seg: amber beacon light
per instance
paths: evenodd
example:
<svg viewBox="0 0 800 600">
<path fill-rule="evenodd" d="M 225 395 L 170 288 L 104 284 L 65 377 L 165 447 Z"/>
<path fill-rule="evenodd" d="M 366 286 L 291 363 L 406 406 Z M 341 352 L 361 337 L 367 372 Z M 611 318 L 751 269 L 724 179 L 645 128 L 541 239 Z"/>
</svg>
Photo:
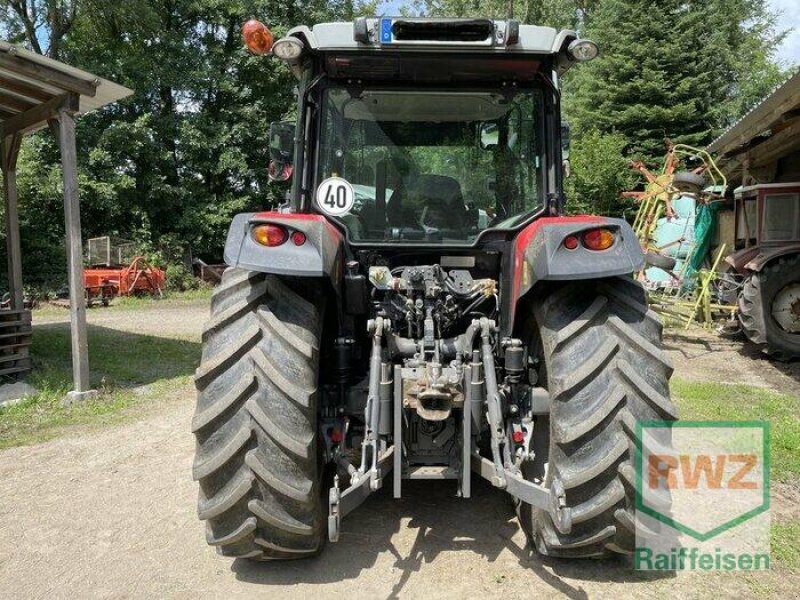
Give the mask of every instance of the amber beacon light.
<svg viewBox="0 0 800 600">
<path fill-rule="evenodd" d="M 250 52 L 256 55 L 264 55 L 271 52 L 273 44 L 273 36 L 270 30 L 261 22 L 255 19 L 251 19 L 245 23 L 242 29 L 242 34 L 243 42 Z"/>
</svg>

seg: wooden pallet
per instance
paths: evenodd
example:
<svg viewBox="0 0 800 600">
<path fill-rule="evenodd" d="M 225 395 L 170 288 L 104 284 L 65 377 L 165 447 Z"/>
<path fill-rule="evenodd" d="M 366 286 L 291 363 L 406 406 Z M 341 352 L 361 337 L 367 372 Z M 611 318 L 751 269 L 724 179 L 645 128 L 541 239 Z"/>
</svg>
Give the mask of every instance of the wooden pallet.
<svg viewBox="0 0 800 600">
<path fill-rule="evenodd" d="M 30 310 L 0 310 L 0 376 L 14 376 L 19 377 L 30 371 L 32 367 L 30 349 L 32 333 L 31 314 Z"/>
</svg>

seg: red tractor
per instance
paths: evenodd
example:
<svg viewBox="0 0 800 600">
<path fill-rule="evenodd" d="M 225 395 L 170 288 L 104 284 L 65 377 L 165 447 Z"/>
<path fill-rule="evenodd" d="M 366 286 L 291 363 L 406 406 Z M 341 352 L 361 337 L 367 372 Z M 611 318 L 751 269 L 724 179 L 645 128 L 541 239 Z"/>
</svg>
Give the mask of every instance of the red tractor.
<svg viewBox="0 0 800 600">
<path fill-rule="evenodd" d="M 755 185 L 736 189 L 735 242 L 739 250 L 725 259 L 733 271 L 726 274 L 727 287 L 723 291 L 725 301 L 738 303 L 738 314 L 742 329 L 748 339 L 761 348 L 763 352 L 779 360 L 790 360 L 800 358 L 800 182 Z"/>
<path fill-rule="evenodd" d="M 274 176 L 292 178 L 291 198 L 279 210 L 236 215 L 223 252 L 229 267 L 213 297 L 196 382 L 198 397 L 192 428 L 197 440 L 193 474 L 200 486 L 198 516 L 207 523 L 207 541 L 226 556 L 264 560 L 302 558 L 319 553 L 327 540 L 337 541 L 344 519 L 391 475 L 394 497 L 401 498 L 406 480 L 452 480 L 454 497 L 469 498 L 476 475 L 510 494 L 524 530 L 540 553 L 553 556 L 594 557 L 633 551 L 635 535 L 634 461 L 637 421 L 676 420 L 677 411 L 669 396 L 670 361 L 660 346 L 662 325 L 648 307 L 643 287 L 631 277 L 644 265 L 644 255 L 631 227 L 622 219 L 564 215 L 560 102 L 557 78 L 575 63 L 595 57 L 598 47 L 572 32 L 486 19 L 359 18 L 354 22 L 297 27 L 272 45 L 272 34 L 257 21 L 245 25 L 245 41 L 253 51 L 281 58 L 298 78 L 296 125 L 276 124 L 270 136 Z"/>
</svg>

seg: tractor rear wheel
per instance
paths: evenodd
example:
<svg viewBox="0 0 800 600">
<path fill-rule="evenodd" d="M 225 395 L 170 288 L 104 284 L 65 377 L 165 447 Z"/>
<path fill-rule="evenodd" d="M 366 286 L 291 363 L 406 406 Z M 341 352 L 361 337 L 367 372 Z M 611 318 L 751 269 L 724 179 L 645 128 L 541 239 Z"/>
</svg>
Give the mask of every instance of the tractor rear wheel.
<svg viewBox="0 0 800 600">
<path fill-rule="evenodd" d="M 233 268 L 226 270 L 212 299 L 211 318 L 204 330 L 202 358 L 194 380 L 199 394 L 192 429 L 197 439 L 193 475 L 199 484 L 198 514 L 207 524 L 207 541 L 223 555 L 265 560 L 300 558 L 318 553 L 324 544 L 324 518 L 322 498 L 322 471 L 317 452 L 316 393 L 318 381 L 318 358 L 322 321 L 320 304 L 289 282 L 271 275 Z"/>
<path fill-rule="evenodd" d="M 556 477 L 563 483 L 574 526 L 569 534 L 560 533 L 548 513 L 525 504 L 521 509 L 521 523 L 540 554 L 559 557 L 600 557 L 613 553 L 631 553 L 635 544 L 635 479 L 634 454 L 637 421 L 675 421 L 678 415 L 677 407 L 670 401 L 668 383 L 672 370 L 669 358 L 660 347 L 662 328 L 659 318 L 648 308 L 645 292 L 640 284 L 628 278 L 616 278 L 592 282 L 571 282 L 557 288 L 535 305 L 534 314 L 544 374 L 551 397 L 551 414 L 534 427 L 534 446 L 547 454 L 534 460 L 533 465 L 548 488 Z"/>
<path fill-rule="evenodd" d="M 787 361 L 800 357 L 800 255 L 780 258 L 764 267 L 761 272 L 753 274 L 745 280 L 739 299 L 739 319 L 745 334 L 750 341 L 760 346 L 765 353 L 779 360 Z"/>
</svg>

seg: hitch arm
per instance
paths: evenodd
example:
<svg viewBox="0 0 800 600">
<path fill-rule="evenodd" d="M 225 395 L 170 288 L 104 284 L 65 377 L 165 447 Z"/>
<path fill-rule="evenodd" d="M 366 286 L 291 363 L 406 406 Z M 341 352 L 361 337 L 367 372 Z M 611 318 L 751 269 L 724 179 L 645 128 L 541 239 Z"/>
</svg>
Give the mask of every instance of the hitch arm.
<svg viewBox="0 0 800 600">
<path fill-rule="evenodd" d="M 504 489 L 514 497 L 531 505 L 546 511 L 550 514 L 558 531 L 564 534 L 570 533 L 572 526 L 571 510 L 566 504 L 566 494 L 562 482 L 557 478 L 553 478 L 550 489 L 526 480 L 517 473 L 506 469 L 504 475 L 506 484 Z M 491 461 L 476 454 L 472 454 L 471 464 L 473 471 L 482 477 L 494 483 L 495 473 L 495 467 Z"/>
<path fill-rule="evenodd" d="M 341 519 L 347 515 L 363 503 L 369 495 L 379 488 L 378 483 L 393 469 L 393 457 L 395 449 L 393 445 L 383 453 L 378 461 L 376 470 L 365 474 L 353 473 L 349 487 L 342 492 L 339 486 L 339 475 L 334 476 L 334 485 L 329 491 L 329 506 L 328 529 L 329 541 L 334 542 L 338 541 L 341 527 Z"/>
</svg>

